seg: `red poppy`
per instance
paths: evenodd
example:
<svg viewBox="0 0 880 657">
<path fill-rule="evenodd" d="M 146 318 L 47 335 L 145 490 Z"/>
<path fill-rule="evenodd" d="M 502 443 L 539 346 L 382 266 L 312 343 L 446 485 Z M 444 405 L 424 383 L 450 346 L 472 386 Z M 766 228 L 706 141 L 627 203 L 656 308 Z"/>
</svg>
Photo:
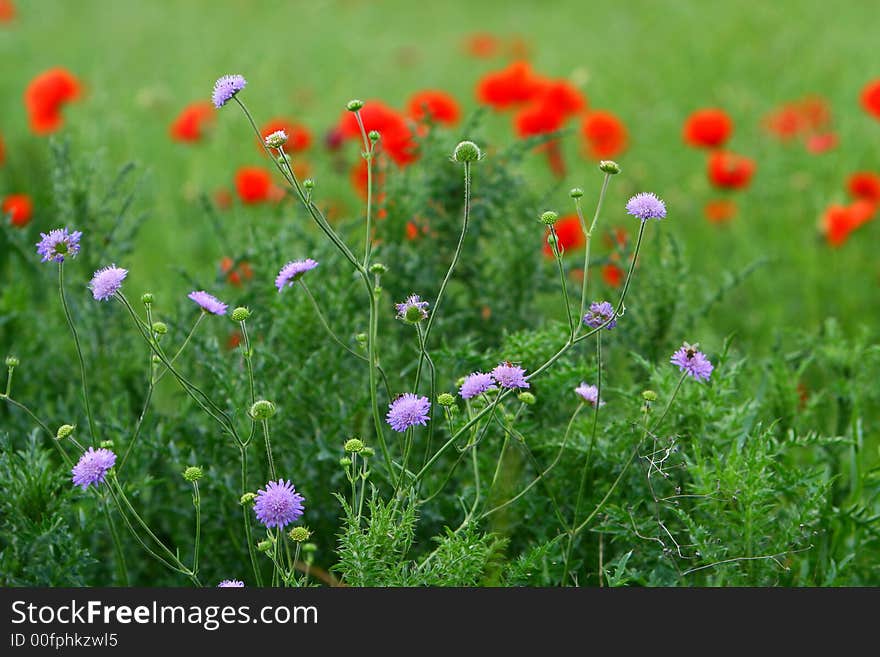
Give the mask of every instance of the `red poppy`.
<svg viewBox="0 0 880 657">
<path fill-rule="evenodd" d="M 864 199 L 858 199 L 849 204 L 849 211 L 851 215 L 854 228 L 857 228 L 873 219 L 878 209 L 878 204 L 872 201 Z"/>
<path fill-rule="evenodd" d="M 367 101 L 360 111 L 360 115 L 367 132 L 377 130 L 381 136 L 379 148 L 390 156 L 392 160 L 400 166 L 404 166 L 411 163 L 417 159 L 416 146 L 412 132 L 405 116 L 380 101 Z M 363 138 L 354 112 L 345 111 L 341 117 L 338 127 L 344 139 L 355 139 L 359 141 Z"/>
<path fill-rule="evenodd" d="M 475 33 L 466 37 L 463 43 L 463 47 L 466 53 L 471 56 L 476 58 L 485 59 L 493 57 L 499 53 L 500 45 L 499 40 L 493 35 L 486 33 Z"/>
<path fill-rule="evenodd" d="M 620 154 L 627 148 L 628 136 L 625 126 L 614 114 L 606 111 L 594 111 L 587 114 L 584 118 L 581 125 L 581 131 L 587 143 L 591 157 L 598 159 L 612 158 Z"/>
<path fill-rule="evenodd" d="M 833 247 L 840 247 L 845 243 L 851 233 L 865 223 L 872 219 L 877 209 L 876 204 L 865 200 L 858 200 L 847 206 L 833 204 L 827 208 L 821 220 L 821 229 L 829 245 Z"/>
<path fill-rule="evenodd" d="M 419 122 L 424 122 L 428 120 L 435 123 L 453 126 L 457 124 L 460 118 L 460 109 L 456 100 L 448 93 L 437 90 L 425 90 L 412 95 L 407 105 L 407 110 L 410 117 Z"/>
<path fill-rule="evenodd" d="M 253 278 L 253 271 L 250 265 L 245 261 L 240 262 L 237 266 L 233 268 L 234 262 L 232 258 L 226 256 L 221 259 L 220 266 L 221 272 L 226 274 L 227 281 L 233 286 L 240 287 L 243 279 L 250 280 Z"/>
<path fill-rule="evenodd" d="M 282 118 L 274 118 L 264 124 L 260 130 L 261 135 L 264 139 L 276 131 L 282 130 L 288 135 L 288 140 L 284 146 L 285 153 L 297 153 L 306 150 L 311 146 L 312 140 L 312 136 L 309 130 L 301 124 Z M 261 151 L 263 150 L 263 144 L 257 144 Z"/>
<path fill-rule="evenodd" d="M 0 207 L 4 215 L 10 215 L 10 225 L 20 228 L 24 228 L 31 220 L 32 216 L 32 202 L 29 196 L 24 194 L 14 194 L 6 197 Z"/>
<path fill-rule="evenodd" d="M 865 86 L 862 91 L 861 96 L 861 103 L 866 112 L 874 116 L 875 118 L 880 119 L 880 79 L 876 79 Z"/>
<path fill-rule="evenodd" d="M 809 136 L 806 141 L 806 145 L 807 151 L 813 154 L 820 154 L 833 149 L 838 145 L 839 141 L 836 133 L 832 132 L 817 134 Z"/>
<path fill-rule="evenodd" d="M 827 102 L 824 98 L 817 96 L 807 96 L 798 101 L 795 106 L 805 130 L 811 131 L 822 130 L 831 123 L 831 112 Z"/>
<path fill-rule="evenodd" d="M 734 218 L 737 213 L 737 206 L 734 201 L 725 199 L 711 200 L 704 207 L 704 215 L 709 222 L 717 224 L 722 224 L 727 222 Z"/>
<path fill-rule="evenodd" d="M 269 173 L 262 169 L 257 167 L 242 167 L 237 172 L 235 176 L 235 184 L 238 195 L 242 202 L 246 204 L 255 204 L 263 202 L 269 198 L 272 187 L 272 182 Z"/>
<path fill-rule="evenodd" d="M 16 10 L 12 0 L 0 0 L 0 23 L 12 22 L 16 15 Z"/>
<path fill-rule="evenodd" d="M 721 109 L 710 108 L 695 111 L 686 119 L 683 130 L 683 138 L 686 143 L 694 147 L 703 148 L 715 148 L 723 145 L 731 136 L 733 129 L 733 123 L 729 116 Z"/>
<path fill-rule="evenodd" d="M 585 242 L 585 237 L 581 228 L 580 221 L 577 214 L 563 216 L 558 220 L 554 226 L 558 239 L 559 248 L 562 253 L 576 250 L 584 246 Z M 547 242 L 547 238 L 550 235 L 549 228 L 545 235 L 543 252 L 548 258 L 553 258 L 553 252 L 550 246 Z"/>
<path fill-rule="evenodd" d="M 406 233 L 405 235 L 407 240 L 412 241 L 419 237 L 420 233 L 418 226 L 412 221 L 408 221 L 406 225 Z"/>
<path fill-rule="evenodd" d="M 488 73 L 481 78 L 477 84 L 476 94 L 479 102 L 492 107 L 497 110 L 504 110 L 537 99 L 546 87 L 547 82 L 542 78 L 534 73 L 529 63 L 525 61 L 515 61 L 502 70 Z"/>
<path fill-rule="evenodd" d="M 618 287 L 622 284 L 625 273 L 623 269 L 615 264 L 611 263 L 606 263 L 601 270 L 602 278 L 605 283 L 611 287 Z"/>
<path fill-rule="evenodd" d="M 876 203 L 880 203 L 880 175 L 872 172 L 858 172 L 851 175 L 848 181 L 847 188 L 849 192 L 854 198 L 867 200 Z"/>
<path fill-rule="evenodd" d="M 184 108 L 172 123 L 169 130 L 172 139 L 181 142 L 198 142 L 204 135 L 204 129 L 214 118 L 214 109 L 211 103 L 206 101 L 192 103 Z"/>
<path fill-rule="evenodd" d="M 755 171 L 756 167 L 754 160 L 731 152 L 718 151 L 711 154 L 708 161 L 708 176 L 712 184 L 720 188 L 731 189 L 740 189 L 748 186 Z"/>
<path fill-rule="evenodd" d="M 762 121 L 764 128 L 774 136 L 783 141 L 787 141 L 796 137 L 805 136 L 815 132 L 826 132 L 831 122 L 831 112 L 826 100 L 818 96 L 808 96 L 799 100 L 783 104 L 778 108 L 765 116 Z"/>
<path fill-rule="evenodd" d="M 550 103 L 537 102 L 525 106 L 514 115 L 513 121 L 515 130 L 519 137 L 525 138 L 557 131 L 563 127 L 566 116 Z"/>
<path fill-rule="evenodd" d="M 553 107 L 566 118 L 581 112 L 587 108 L 587 100 L 584 94 L 572 83 L 563 79 L 547 81 L 542 90 L 539 102 Z"/>
<path fill-rule="evenodd" d="M 29 115 L 31 128 L 36 134 L 49 134 L 60 128 L 63 123 L 63 118 L 60 113 L 63 105 L 78 98 L 80 94 L 80 85 L 77 79 L 68 71 L 62 68 L 55 68 L 44 72 L 35 77 L 29 84 L 24 95 L 25 105 Z"/>
</svg>

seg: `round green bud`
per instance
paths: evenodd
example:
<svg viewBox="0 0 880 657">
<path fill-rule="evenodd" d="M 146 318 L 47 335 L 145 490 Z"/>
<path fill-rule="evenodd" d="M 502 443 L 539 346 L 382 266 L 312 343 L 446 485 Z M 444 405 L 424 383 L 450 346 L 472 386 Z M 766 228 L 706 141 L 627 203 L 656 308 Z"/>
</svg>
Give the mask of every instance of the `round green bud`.
<svg viewBox="0 0 880 657">
<path fill-rule="evenodd" d="M 342 457 L 339 462 L 341 467 L 347 467 L 351 466 L 352 462 L 352 460 L 348 457 Z"/>
<path fill-rule="evenodd" d="M 165 323 L 156 321 L 152 325 L 152 329 L 155 334 L 160 335 L 165 335 L 169 329 Z"/>
<path fill-rule="evenodd" d="M 236 322 L 242 322 L 248 319 L 252 315 L 248 308 L 244 307 L 237 307 L 232 311 L 231 315 L 231 319 Z"/>
<path fill-rule="evenodd" d="M 355 453 L 359 453 L 364 449 L 365 445 L 360 439 L 356 438 L 351 438 L 344 444 L 344 448 L 345 452 Z"/>
<path fill-rule="evenodd" d="M 375 130 L 371 130 L 368 134 L 368 137 L 370 141 L 374 143 L 378 141 L 380 139 L 380 135 L 379 131 Z"/>
<path fill-rule="evenodd" d="M 363 100 L 356 99 L 352 99 L 347 103 L 346 108 L 349 112 L 354 112 L 358 111 L 363 108 L 364 104 Z"/>
<path fill-rule="evenodd" d="M 203 471 L 201 467 L 195 466 L 188 466 L 184 471 L 182 476 L 185 480 L 189 482 L 195 482 L 200 480 L 203 476 Z"/>
<path fill-rule="evenodd" d="M 240 498 L 240 504 L 243 506 L 251 504 L 256 500 L 256 494 L 252 492 L 245 492 Z"/>
<path fill-rule="evenodd" d="M 21 363 L 17 357 L 11 355 L 6 357 L 5 362 L 6 366 L 10 368 L 16 367 Z"/>
<path fill-rule="evenodd" d="M 263 539 L 257 543 L 257 549 L 262 552 L 267 552 L 271 549 L 273 544 L 271 540 L 267 539 Z"/>
<path fill-rule="evenodd" d="M 157 365 L 161 363 L 161 358 L 156 354 L 155 353 L 152 357 L 152 363 Z"/>
<path fill-rule="evenodd" d="M 77 425 L 64 424 L 59 427 L 56 434 L 56 438 L 59 440 L 69 437 L 75 430 Z"/>
<path fill-rule="evenodd" d="M 151 305 L 154 301 L 154 294 L 147 292 L 142 294 L 141 300 L 144 305 Z"/>
<path fill-rule="evenodd" d="M 580 198 L 584 196 L 584 190 L 578 187 L 576 187 L 571 189 L 569 193 L 571 198 Z"/>
<path fill-rule="evenodd" d="M 552 247 L 557 246 L 558 242 L 558 238 L 556 234 L 551 232 L 551 233 L 547 238 L 547 243 Z"/>
<path fill-rule="evenodd" d="M 379 262 L 371 264 L 369 268 L 370 273 L 377 274 L 381 275 L 387 273 L 388 269 L 383 263 L 377 263 Z"/>
<path fill-rule="evenodd" d="M 540 216 L 540 220 L 542 224 L 549 225 L 553 225 L 557 221 L 559 216 L 557 212 L 551 211 L 544 211 Z"/>
<path fill-rule="evenodd" d="M 293 542 L 301 543 L 307 540 L 311 535 L 311 533 L 306 527 L 298 526 L 292 529 L 288 532 L 288 536 Z"/>
<path fill-rule="evenodd" d="M 309 542 L 302 545 L 302 552 L 307 553 L 313 553 L 317 551 L 317 544 Z"/>
<path fill-rule="evenodd" d="M 652 390 L 646 390 L 642 392 L 642 396 L 645 401 L 652 402 L 657 401 L 658 397 L 657 393 Z"/>
<path fill-rule="evenodd" d="M 365 446 L 361 452 L 361 456 L 366 458 L 369 457 L 373 456 L 375 454 L 375 450 L 369 447 Z"/>
<path fill-rule="evenodd" d="M 536 397 L 532 393 L 528 392 L 521 392 L 518 396 L 519 401 L 525 404 L 529 405 L 533 405 L 536 401 Z"/>
<path fill-rule="evenodd" d="M 112 440 L 102 440 L 104 441 L 100 441 L 99 446 L 100 448 L 111 449 L 114 447 L 114 441 Z"/>
<path fill-rule="evenodd" d="M 456 381 L 455 385 L 458 389 L 459 388 L 464 384 L 465 378 L 466 377 L 461 377 Z"/>
<path fill-rule="evenodd" d="M 275 404 L 267 400 L 258 400 L 251 406 L 250 411 L 251 417 L 257 420 L 266 420 L 272 417 L 276 412 L 276 408 Z"/>
<path fill-rule="evenodd" d="M 288 153 L 281 153 L 277 158 L 278 164 L 284 166 L 285 164 L 289 166 L 292 160 Z"/>
<path fill-rule="evenodd" d="M 445 406 L 447 407 L 455 405 L 456 401 L 454 395 L 447 393 L 442 393 L 437 397 L 437 401 L 441 406 Z"/>
<path fill-rule="evenodd" d="M 315 185 L 314 179 L 308 178 L 303 181 L 303 186 L 306 190 L 310 190 L 314 189 Z"/>
<path fill-rule="evenodd" d="M 483 156 L 482 152 L 478 146 L 472 141 L 461 141 L 455 148 L 453 152 L 452 159 L 457 162 L 464 163 L 479 161 Z"/>
<path fill-rule="evenodd" d="M 599 162 L 599 168 L 602 172 L 613 175 L 619 174 L 621 170 L 620 166 L 614 161 L 608 160 L 604 160 Z"/>
</svg>

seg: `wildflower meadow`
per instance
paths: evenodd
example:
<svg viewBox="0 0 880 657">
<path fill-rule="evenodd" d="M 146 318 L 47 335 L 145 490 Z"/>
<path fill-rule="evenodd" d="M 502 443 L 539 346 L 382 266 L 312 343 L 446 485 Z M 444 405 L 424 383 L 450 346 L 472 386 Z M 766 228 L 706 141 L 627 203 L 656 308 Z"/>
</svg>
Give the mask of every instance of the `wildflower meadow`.
<svg viewBox="0 0 880 657">
<path fill-rule="evenodd" d="M 83 2 L 0 0 L 0 281 L 0 351 L 6 374 L 0 385 L 0 583 L 5 587 L 829 587 L 880 585 L 880 264 L 880 70 L 876 6 L 844 2 L 830 23 L 817 4 L 789 0 L 765 4 L 679 2 L 561 3 L 447 3 L 428 11 L 402 2 Z"/>
</svg>

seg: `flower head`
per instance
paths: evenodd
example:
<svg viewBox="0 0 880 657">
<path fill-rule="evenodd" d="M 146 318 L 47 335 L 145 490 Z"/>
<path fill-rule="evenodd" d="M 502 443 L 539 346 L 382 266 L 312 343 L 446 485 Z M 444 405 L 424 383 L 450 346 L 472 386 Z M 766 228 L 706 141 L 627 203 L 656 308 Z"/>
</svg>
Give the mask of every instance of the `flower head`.
<svg viewBox="0 0 880 657">
<path fill-rule="evenodd" d="M 52 261 L 57 262 L 63 262 L 66 256 L 75 257 L 81 248 L 79 242 L 82 235 L 81 231 L 68 232 L 68 228 L 63 228 L 51 230 L 48 234 L 41 233 L 42 240 L 36 244 L 37 248 L 37 253 L 42 256 L 42 262 Z"/>
<path fill-rule="evenodd" d="M 9 215 L 10 219 L 10 224 L 18 228 L 23 228 L 31 221 L 33 209 L 33 205 L 30 197 L 25 194 L 12 194 L 5 198 L 0 206 L 0 213 Z"/>
<path fill-rule="evenodd" d="M 644 221 L 648 219 L 662 219 L 666 217 L 666 207 L 664 202 L 653 193 L 640 193 L 630 198 L 626 205 L 626 212 Z"/>
<path fill-rule="evenodd" d="M 402 432 L 411 427 L 417 425 L 425 426 L 429 418 L 429 411 L 431 404 L 428 398 L 423 396 L 418 396 L 412 393 L 406 393 L 397 397 L 389 406 L 386 420 L 394 431 Z"/>
<path fill-rule="evenodd" d="M 245 87 L 247 83 L 244 77 L 235 73 L 234 75 L 225 75 L 219 78 L 215 83 L 212 95 L 212 100 L 215 107 L 219 109 L 223 106 Z"/>
<path fill-rule="evenodd" d="M 104 482 L 106 474 L 114 465 L 116 461 L 116 454 L 110 450 L 102 448 L 97 450 L 90 446 L 88 450 L 83 454 L 72 470 L 72 481 L 74 485 L 79 486 L 84 490 L 90 485 L 96 485 Z"/>
<path fill-rule="evenodd" d="M 880 120 L 880 77 L 868 83 L 863 89 L 861 95 L 861 103 L 864 110 L 875 118 Z"/>
<path fill-rule="evenodd" d="M 599 400 L 599 392 L 597 386 L 591 385 L 587 385 L 584 381 L 573 391 L 586 402 L 594 406 L 598 405 L 603 406 L 606 402 Z"/>
<path fill-rule="evenodd" d="M 232 580 L 226 579 L 228 580 L 223 580 L 216 586 L 219 588 L 239 588 L 245 586 L 243 581 L 239 580 Z"/>
<path fill-rule="evenodd" d="M 127 276 L 128 270 L 117 267 L 113 264 L 96 271 L 89 285 L 95 299 L 102 301 L 106 300 L 113 296 L 121 288 L 122 282 Z"/>
<path fill-rule="evenodd" d="M 235 175 L 234 183 L 239 197 L 243 203 L 249 205 L 258 204 L 269 200 L 272 195 L 273 190 L 272 179 L 268 172 L 259 167 L 246 166 L 238 169 Z"/>
<path fill-rule="evenodd" d="M 296 492 L 291 482 L 280 479 L 276 482 L 270 481 L 265 488 L 258 491 L 255 503 L 253 508 L 258 520 L 268 528 L 276 527 L 281 528 L 293 522 L 302 517 L 304 510 L 304 497 Z"/>
<path fill-rule="evenodd" d="M 205 129 L 214 119 L 214 108 L 205 100 L 187 105 L 174 120 L 169 129 L 169 133 L 172 139 L 179 142 L 199 142 L 205 134 Z"/>
<path fill-rule="evenodd" d="M 422 301 L 418 295 L 412 294 L 402 303 L 394 304 L 397 311 L 396 318 L 407 323 L 415 324 L 423 320 L 428 318 L 428 310 L 429 303 L 426 301 Z"/>
<path fill-rule="evenodd" d="M 475 372 L 466 376 L 460 388 L 459 393 L 463 399 L 470 399 L 491 390 L 497 389 L 492 374 L 479 372 Z"/>
<path fill-rule="evenodd" d="M 271 119 L 261 126 L 260 130 L 261 140 L 266 144 L 272 147 L 266 140 L 272 135 L 279 132 L 283 132 L 286 138 L 283 144 L 285 147 L 285 152 L 289 154 L 303 151 L 309 148 L 312 142 L 312 135 L 307 127 L 295 121 L 280 117 Z M 258 144 L 261 151 L 262 151 L 262 144 Z"/>
<path fill-rule="evenodd" d="M 491 375 L 499 385 L 505 388 L 516 389 L 529 388 L 530 384 L 525 379 L 525 369 L 517 365 L 507 362 L 501 363 L 492 370 Z"/>
<path fill-rule="evenodd" d="M 596 329 L 602 327 L 608 320 L 612 320 L 604 327 L 609 330 L 616 326 L 615 312 L 610 302 L 603 301 L 601 302 L 592 302 L 589 307 L 589 311 L 583 316 L 583 322 L 592 328 Z"/>
<path fill-rule="evenodd" d="M 673 354 L 670 362 L 675 365 L 679 366 L 680 370 L 693 378 L 700 380 L 708 381 L 713 370 L 713 366 L 704 354 L 697 350 L 698 344 L 691 345 L 685 342 L 682 347 Z"/>
<path fill-rule="evenodd" d="M 283 129 L 279 129 L 265 136 L 264 141 L 267 147 L 278 149 L 288 142 L 288 135 Z"/>
<path fill-rule="evenodd" d="M 615 158 L 626 150 L 628 143 L 628 132 L 621 120 L 610 111 L 589 111 L 582 120 L 581 127 L 581 133 L 586 143 L 590 156 L 598 160 Z"/>
<path fill-rule="evenodd" d="M 309 258 L 308 259 L 288 262 L 280 271 L 275 280 L 275 285 L 280 293 L 284 286 L 291 286 L 308 271 L 313 269 L 318 266 L 318 262 Z"/>
<path fill-rule="evenodd" d="M 724 144 L 729 138 L 733 130 L 733 122 L 723 110 L 714 108 L 710 108 L 695 111 L 689 116 L 684 125 L 683 134 L 684 141 L 691 146 L 701 148 L 715 148 Z"/>
<path fill-rule="evenodd" d="M 709 158 L 707 171 L 710 182 L 717 187 L 724 189 L 740 189 L 748 186 L 756 169 L 756 164 L 753 159 L 730 152 L 722 151 L 716 151 Z"/>
<path fill-rule="evenodd" d="M 455 98 L 445 92 L 436 90 L 425 90 L 412 95 L 407 104 L 408 114 L 415 120 L 419 122 L 429 121 L 452 126 L 458 123 L 461 112 L 460 108 Z"/>
<path fill-rule="evenodd" d="M 187 296 L 204 310 L 207 313 L 218 315 L 225 315 L 228 306 L 212 295 L 204 291 L 193 291 Z"/>
</svg>

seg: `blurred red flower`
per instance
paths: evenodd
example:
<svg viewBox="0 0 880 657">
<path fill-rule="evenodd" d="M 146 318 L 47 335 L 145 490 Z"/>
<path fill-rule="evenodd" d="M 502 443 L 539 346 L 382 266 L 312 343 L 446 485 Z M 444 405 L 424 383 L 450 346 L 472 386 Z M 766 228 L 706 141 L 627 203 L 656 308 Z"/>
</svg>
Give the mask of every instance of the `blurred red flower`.
<svg viewBox="0 0 880 657">
<path fill-rule="evenodd" d="M 15 6 L 11 0 L 0 0 L 0 23 L 12 22 L 16 15 L 16 10 Z"/>
<path fill-rule="evenodd" d="M 453 126 L 459 122 L 461 112 L 458 104 L 454 97 L 444 91 L 434 90 L 424 90 L 411 96 L 407 105 L 407 111 L 410 117 L 419 122 L 425 122 L 429 120 L 435 123 Z"/>
<path fill-rule="evenodd" d="M 787 141 L 797 137 L 806 137 L 812 133 L 819 132 L 828 132 L 827 128 L 831 122 L 831 112 L 826 100 L 818 96 L 807 96 L 801 99 L 786 103 L 764 116 L 762 123 L 765 130 L 782 141 Z"/>
<path fill-rule="evenodd" d="M 703 148 L 715 148 L 723 145 L 731 136 L 733 129 L 733 123 L 729 116 L 721 109 L 710 108 L 695 111 L 686 119 L 683 130 L 683 138 L 686 143 L 694 147 Z"/>
<path fill-rule="evenodd" d="M 861 95 L 861 103 L 866 112 L 880 120 L 880 79 L 876 79 L 866 85 L 863 89 Z"/>
<path fill-rule="evenodd" d="M 576 250 L 584 246 L 585 242 L 585 237 L 581 228 L 579 219 L 576 214 L 560 217 L 554 226 L 557 234 L 559 247 L 560 251 L 565 252 Z M 545 234 L 543 250 L 544 255 L 549 258 L 553 258 L 553 252 L 550 246 L 547 242 L 547 238 L 550 234 L 549 228 Z"/>
<path fill-rule="evenodd" d="M 236 331 L 231 332 L 227 340 L 226 344 L 226 348 L 231 351 L 239 347 L 242 341 L 243 337 L 239 330 L 234 330 Z"/>
<path fill-rule="evenodd" d="M 587 98 L 573 83 L 563 79 L 546 81 L 537 101 L 545 105 L 551 106 L 567 118 L 581 112 L 587 108 Z"/>
<path fill-rule="evenodd" d="M 704 215 L 709 222 L 717 224 L 722 224 L 728 222 L 737 215 L 737 206 L 734 201 L 726 199 L 718 199 L 707 202 L 704 208 Z"/>
<path fill-rule="evenodd" d="M 276 131 L 282 130 L 288 135 L 288 140 L 284 147 L 284 151 L 289 154 L 301 152 L 308 149 L 312 143 L 312 136 L 309 130 L 302 124 L 283 118 L 274 118 L 265 123 L 260 129 L 260 133 L 264 139 Z M 263 147 L 262 143 L 258 143 L 258 147 L 263 151 Z"/>
<path fill-rule="evenodd" d="M 548 83 L 545 79 L 534 73 L 529 63 L 525 61 L 514 61 L 504 69 L 485 74 L 477 83 L 476 94 L 479 102 L 498 110 L 504 110 L 537 99 Z"/>
<path fill-rule="evenodd" d="M 232 285 L 238 287 L 242 286 L 242 280 L 251 280 L 253 277 L 253 271 L 248 262 L 244 261 L 240 262 L 237 266 L 233 267 L 235 261 L 231 258 L 226 256 L 221 259 L 220 266 L 221 272 L 225 274 L 228 282 Z"/>
<path fill-rule="evenodd" d="M 880 175 L 872 172 L 856 172 L 850 176 L 847 184 L 847 188 L 849 192 L 854 198 L 867 200 L 876 203 L 880 203 Z"/>
<path fill-rule="evenodd" d="M 584 118 L 581 125 L 581 132 L 587 142 L 591 156 L 596 159 L 612 158 L 620 154 L 626 149 L 628 140 L 627 130 L 621 121 L 612 113 L 605 111 L 594 111 L 587 114 Z"/>
<path fill-rule="evenodd" d="M 172 123 L 169 130 L 172 139 L 181 142 L 199 142 L 204 135 L 204 128 L 214 120 L 214 108 L 209 101 L 192 103 L 184 108 Z"/>
<path fill-rule="evenodd" d="M 235 176 L 235 184 L 238 195 L 242 202 L 246 204 L 255 204 L 263 202 L 269 199 L 272 186 L 270 174 L 263 169 L 256 167 L 241 167 L 237 172 Z"/>
<path fill-rule="evenodd" d="M 565 115 L 552 104 L 537 102 L 522 107 L 513 117 L 514 128 L 519 137 L 525 138 L 557 131 L 563 127 L 565 120 Z"/>
<path fill-rule="evenodd" d="M 37 134 L 49 134 L 60 128 L 63 123 L 63 118 L 60 113 L 65 104 L 78 98 L 81 92 L 80 83 L 70 72 L 62 68 L 54 68 L 41 73 L 32 79 L 25 91 L 24 99 L 26 108 L 28 112 L 32 131 Z"/>
<path fill-rule="evenodd" d="M 499 53 L 500 47 L 500 42 L 496 37 L 488 33 L 474 33 L 465 38 L 463 44 L 464 51 L 469 55 L 475 58 L 485 59 L 493 57 Z"/>
<path fill-rule="evenodd" d="M 379 144 L 380 150 L 387 153 L 396 164 L 404 166 L 413 162 L 417 159 L 416 146 L 413 133 L 404 115 L 381 102 L 381 101 L 367 101 L 360 111 L 361 117 L 367 132 L 374 130 L 379 131 L 381 138 Z M 338 127 L 343 138 L 361 140 L 362 138 L 355 113 L 346 111 L 341 116 Z"/>
<path fill-rule="evenodd" d="M 29 196 L 24 194 L 14 194 L 6 197 L 0 207 L 4 215 L 10 215 L 10 225 L 20 228 L 27 226 L 32 217 L 32 202 Z"/>
<path fill-rule="evenodd" d="M 807 151 L 813 154 L 820 154 L 833 149 L 837 147 L 839 140 L 837 134 L 833 132 L 817 134 L 809 136 L 806 141 L 806 145 Z"/>
<path fill-rule="evenodd" d="M 625 273 L 623 269 L 615 264 L 611 263 L 606 263 L 601 270 L 602 278 L 605 283 L 611 287 L 618 287 L 622 284 Z"/>
<path fill-rule="evenodd" d="M 853 231 L 872 219 L 877 209 L 877 205 L 869 201 L 863 200 L 858 200 L 846 206 L 836 204 L 828 207 L 822 217 L 820 228 L 828 244 L 833 247 L 840 247 L 845 243 Z"/>
<path fill-rule="evenodd" d="M 754 160 L 731 152 L 718 151 L 711 154 L 708 161 L 708 176 L 711 183 L 719 188 L 732 189 L 740 189 L 748 186 L 755 171 L 756 167 Z"/>
</svg>

